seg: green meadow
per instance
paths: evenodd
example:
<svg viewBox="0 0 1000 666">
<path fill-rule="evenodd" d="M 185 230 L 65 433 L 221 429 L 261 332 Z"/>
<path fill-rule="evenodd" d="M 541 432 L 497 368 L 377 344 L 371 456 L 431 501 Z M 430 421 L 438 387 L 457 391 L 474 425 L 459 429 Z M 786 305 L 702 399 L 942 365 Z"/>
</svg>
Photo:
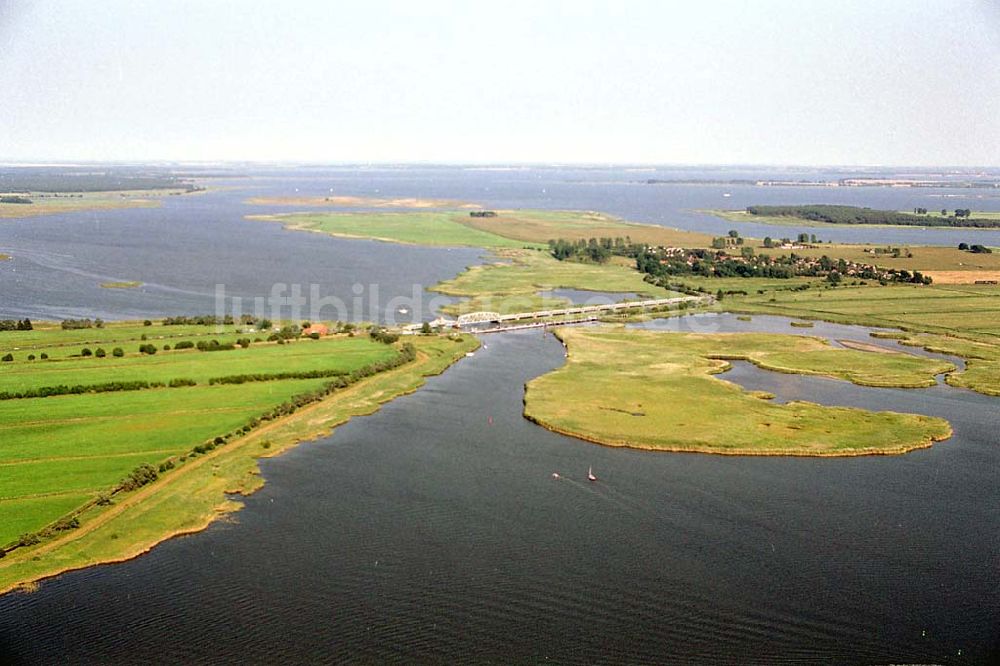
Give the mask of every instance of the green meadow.
<svg viewBox="0 0 1000 666">
<path fill-rule="evenodd" d="M 748 391 L 714 376 L 728 368 L 727 360 L 742 359 L 769 370 L 801 374 L 816 374 L 873 386 L 923 386 L 933 383 L 935 374 L 954 368 L 948 363 L 907 354 L 890 354 L 833 348 L 818 338 L 769 334 L 726 334 L 700 335 L 605 328 L 560 329 L 557 334 L 569 348 L 567 365 L 529 382 L 526 391 L 524 415 L 549 429 L 598 443 L 646 449 L 748 455 L 838 456 L 901 453 L 950 437 L 950 425 L 942 419 L 917 415 L 823 406 L 804 402 L 773 404 L 760 394 Z"/>
<path fill-rule="evenodd" d="M 110 492 L 130 471 L 143 464 L 156 466 L 188 454 L 194 447 L 240 429 L 275 407 L 323 387 L 332 377 L 256 381 L 239 384 L 209 385 L 210 379 L 235 375 L 320 371 L 325 375 L 342 374 L 399 357 L 398 348 L 361 337 L 344 336 L 299 340 L 287 344 L 257 343 L 227 351 L 161 351 L 151 356 L 138 353 L 135 336 L 171 327 L 119 326 L 96 330 L 74 331 L 53 330 L 0 333 L 0 341 L 6 350 L 15 346 L 7 336 L 30 342 L 36 349 L 59 349 L 85 340 L 119 344 L 131 350 L 123 357 L 86 357 L 27 361 L 19 351 L 16 361 L 0 363 L 0 393 L 55 386 L 138 381 L 169 383 L 172 379 L 184 379 L 196 385 L 18 399 L 0 400 L 0 511 L 5 519 L 0 525 L 0 546 L 12 543 L 23 533 L 38 531 L 101 494 Z"/>
<path fill-rule="evenodd" d="M 469 216 L 468 212 L 442 211 L 438 212 L 417 211 L 393 213 L 343 213 L 317 212 L 247 216 L 251 219 L 277 221 L 291 229 L 313 231 L 341 237 L 360 238 L 432 246 L 464 246 L 490 248 L 516 248 L 531 244 L 477 229 L 463 223 Z"/>
</svg>

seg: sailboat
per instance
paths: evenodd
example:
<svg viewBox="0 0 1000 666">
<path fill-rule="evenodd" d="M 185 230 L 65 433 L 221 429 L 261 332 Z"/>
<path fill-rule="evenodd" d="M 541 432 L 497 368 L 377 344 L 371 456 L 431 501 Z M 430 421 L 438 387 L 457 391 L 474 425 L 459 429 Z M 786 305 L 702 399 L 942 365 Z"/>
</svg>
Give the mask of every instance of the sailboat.
<svg viewBox="0 0 1000 666">
<path fill-rule="evenodd" d="M 593 474 L 592 469 L 592 465 L 588 470 L 588 480 L 592 482 L 596 482 L 598 480 L 596 476 Z"/>
</svg>

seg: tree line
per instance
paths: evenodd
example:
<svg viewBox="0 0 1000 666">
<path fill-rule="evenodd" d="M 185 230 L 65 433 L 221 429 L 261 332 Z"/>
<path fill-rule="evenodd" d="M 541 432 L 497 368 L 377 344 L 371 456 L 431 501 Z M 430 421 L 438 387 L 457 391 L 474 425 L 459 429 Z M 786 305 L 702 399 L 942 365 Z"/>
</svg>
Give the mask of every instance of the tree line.
<svg viewBox="0 0 1000 666">
<path fill-rule="evenodd" d="M 770 205 L 748 206 L 745 211 L 752 216 L 788 217 L 831 224 L 858 224 L 920 226 L 953 226 L 991 228 L 1000 228 L 1000 220 L 985 218 L 973 218 L 971 209 L 956 209 L 953 216 L 949 218 L 947 209 L 942 209 L 940 217 L 929 217 L 919 214 L 842 205 L 813 204 L 809 205 Z"/>
</svg>

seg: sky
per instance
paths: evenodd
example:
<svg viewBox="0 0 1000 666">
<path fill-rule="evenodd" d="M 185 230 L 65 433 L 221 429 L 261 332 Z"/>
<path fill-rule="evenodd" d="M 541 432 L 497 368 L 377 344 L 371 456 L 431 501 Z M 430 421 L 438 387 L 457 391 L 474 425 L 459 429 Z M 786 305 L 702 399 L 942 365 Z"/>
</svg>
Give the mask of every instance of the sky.
<svg viewBox="0 0 1000 666">
<path fill-rule="evenodd" d="M 203 160 L 343 162 L 582 163 L 998 166 L 1000 161 L 1000 5 L 997 0 L 775 0 L 466 2 L 414 1 L 299 2 L 146 0 L 0 0 L 0 161 Z"/>
</svg>

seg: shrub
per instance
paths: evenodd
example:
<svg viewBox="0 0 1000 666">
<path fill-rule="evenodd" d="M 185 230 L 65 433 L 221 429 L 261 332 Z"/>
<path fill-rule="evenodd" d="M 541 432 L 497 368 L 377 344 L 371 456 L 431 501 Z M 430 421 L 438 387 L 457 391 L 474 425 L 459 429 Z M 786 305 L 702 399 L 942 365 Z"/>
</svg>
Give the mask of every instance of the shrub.
<svg viewBox="0 0 1000 666">
<path fill-rule="evenodd" d="M 174 344 L 174 349 L 177 350 L 189 349 L 194 348 L 194 343 L 190 341 L 181 341 Z"/>
<path fill-rule="evenodd" d="M 29 354 L 27 358 L 27 360 L 32 361 L 34 361 L 36 357 L 35 356 L 34 354 Z"/>
<path fill-rule="evenodd" d="M 197 385 L 197 382 L 191 379 L 187 378 L 176 378 L 169 381 L 169 387 L 182 387 L 193 386 Z"/>
<path fill-rule="evenodd" d="M 154 481 L 158 478 L 158 474 L 155 468 L 148 464 L 142 464 L 135 468 L 121 483 L 118 487 L 123 491 L 130 491 L 135 490 Z"/>
<path fill-rule="evenodd" d="M 93 355 L 93 353 L 90 349 L 85 347 L 81 351 L 81 356 L 85 357 L 89 357 Z"/>
<path fill-rule="evenodd" d="M 49 357 L 47 353 L 41 353 L 40 355 L 40 359 L 43 360 L 47 360 Z"/>
<path fill-rule="evenodd" d="M 34 533 L 26 533 L 21 535 L 20 535 L 18 540 L 17 545 L 21 547 L 25 547 L 33 545 L 38 544 L 41 540 L 38 534 Z"/>
<path fill-rule="evenodd" d="M 167 344 L 163 346 L 163 350 L 165 351 L 169 351 L 171 349 L 169 344 Z"/>
<path fill-rule="evenodd" d="M 9 353 L 2 357 L 2 361 L 5 362 L 11 362 L 15 359 L 11 353 Z"/>
<path fill-rule="evenodd" d="M 148 320 L 144 320 L 143 325 L 147 327 L 150 326 L 152 326 L 152 321 L 147 319 Z"/>
<path fill-rule="evenodd" d="M 144 344 L 139 346 L 139 352 L 149 355 L 154 355 L 157 351 L 156 347 L 151 344 Z"/>
<path fill-rule="evenodd" d="M 124 356 L 124 352 L 122 348 L 118 347 L 115 347 L 112 352 L 112 356 L 117 357 L 119 358 Z"/>
<path fill-rule="evenodd" d="M 106 351 L 102 348 L 97 348 L 95 352 L 95 356 L 98 358 L 105 358 L 106 356 Z"/>
</svg>

